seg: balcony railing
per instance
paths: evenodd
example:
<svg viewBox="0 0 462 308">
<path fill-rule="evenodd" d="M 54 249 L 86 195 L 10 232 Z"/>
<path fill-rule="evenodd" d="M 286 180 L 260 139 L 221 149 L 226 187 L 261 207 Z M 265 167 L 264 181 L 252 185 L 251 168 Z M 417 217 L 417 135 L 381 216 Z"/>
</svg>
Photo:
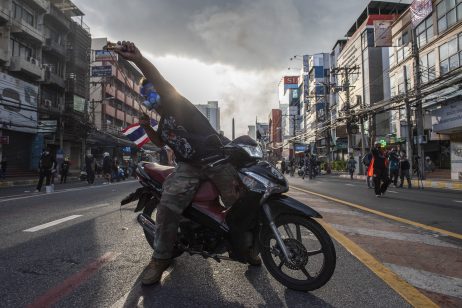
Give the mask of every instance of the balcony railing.
<svg viewBox="0 0 462 308">
<path fill-rule="evenodd" d="M 117 90 L 116 93 L 116 98 L 121 101 L 124 102 L 125 100 L 125 95 L 121 90 Z"/>
<path fill-rule="evenodd" d="M 66 54 L 66 50 L 65 46 L 60 45 L 59 43 L 55 41 L 50 38 L 47 38 L 45 41 L 44 49 L 47 50 L 53 51 L 59 54 L 60 55 L 65 56 Z"/>
<path fill-rule="evenodd" d="M 116 113 L 116 109 L 113 107 L 107 104 L 105 104 L 103 109 L 104 109 L 104 113 L 114 118 L 115 118 Z"/>
<path fill-rule="evenodd" d="M 43 43 L 45 39 L 41 30 L 32 26 L 22 19 L 11 19 L 11 33 L 13 33 L 25 39 L 32 39 L 41 43 Z"/>
<path fill-rule="evenodd" d="M 9 70 L 12 71 L 20 71 L 27 74 L 32 77 L 38 79 L 43 79 L 43 74 L 44 72 L 38 60 L 31 58 L 27 59 L 23 57 L 12 57 L 11 60 Z"/>
</svg>

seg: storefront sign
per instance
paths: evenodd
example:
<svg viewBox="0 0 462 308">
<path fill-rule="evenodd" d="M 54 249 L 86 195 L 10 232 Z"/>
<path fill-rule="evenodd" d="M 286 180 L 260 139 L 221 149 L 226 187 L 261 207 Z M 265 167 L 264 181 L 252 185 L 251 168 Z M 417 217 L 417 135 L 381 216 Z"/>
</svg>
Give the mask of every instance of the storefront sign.
<svg viewBox="0 0 462 308">
<path fill-rule="evenodd" d="M 106 65 L 108 66 L 92 66 L 91 69 L 91 76 L 94 77 L 108 77 L 112 76 L 112 66 L 110 65 Z"/>
<path fill-rule="evenodd" d="M 86 102 L 84 98 L 74 95 L 74 99 L 73 106 L 74 110 L 80 112 L 84 112 L 85 110 L 85 108 Z"/>
<path fill-rule="evenodd" d="M 437 133 L 449 133 L 457 131 L 462 133 L 462 102 L 459 101 L 445 106 L 432 112 L 433 120 L 433 131 Z"/>
<path fill-rule="evenodd" d="M 5 129 L 22 132 L 31 133 L 36 133 L 37 129 L 37 103 L 38 87 L 4 73 L 0 73 L 0 121 Z"/>
<path fill-rule="evenodd" d="M 100 61 L 113 61 L 117 60 L 116 57 L 118 55 L 114 54 L 114 56 L 110 51 L 104 50 L 95 50 L 95 61 L 99 62 Z"/>
<path fill-rule="evenodd" d="M 56 132 L 57 128 L 57 120 L 39 120 L 38 125 L 38 133 L 52 133 Z"/>
</svg>

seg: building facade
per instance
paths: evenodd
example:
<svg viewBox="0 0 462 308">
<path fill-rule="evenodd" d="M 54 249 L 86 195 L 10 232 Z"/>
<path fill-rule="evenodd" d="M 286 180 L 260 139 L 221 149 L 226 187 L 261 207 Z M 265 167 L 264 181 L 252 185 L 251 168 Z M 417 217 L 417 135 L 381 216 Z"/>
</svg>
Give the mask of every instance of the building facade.
<svg viewBox="0 0 462 308">
<path fill-rule="evenodd" d="M 390 48 L 390 94 L 392 102 L 397 105 L 390 120 L 391 131 L 396 137 L 406 141 L 408 150 L 411 145 L 415 154 L 421 146 L 420 156 L 431 158 L 437 168 L 447 170 L 452 180 L 462 180 L 462 91 L 460 87 L 462 80 L 462 1 L 429 1 L 417 11 L 412 7 L 402 14 L 392 27 L 392 35 L 394 47 Z M 406 108 L 404 100 L 407 96 L 411 109 L 410 124 L 407 120 Z M 412 142 L 408 142 L 408 128 L 411 128 Z M 417 104 L 421 106 L 422 113 L 413 111 Z"/>
<path fill-rule="evenodd" d="M 220 109 L 218 103 L 218 101 L 210 101 L 206 104 L 201 104 L 195 105 L 199 110 L 203 114 L 205 115 L 214 129 L 215 129 L 219 134 L 221 129 L 220 126 Z"/>
<path fill-rule="evenodd" d="M 78 95 L 80 106 L 85 106 L 89 95 L 88 74 L 89 66 L 90 32 L 83 22 L 83 13 L 69 0 L 55 0 L 47 1 L 1 0 L 0 8 L 0 135 L 3 135 L 0 154 L 7 157 L 10 174 L 25 172 L 29 170 L 36 170 L 41 153 L 45 146 L 50 147 L 60 161 L 65 154 L 69 156 L 74 166 L 79 166 L 82 160 L 82 141 L 85 137 L 82 131 L 86 131 L 85 116 L 84 110 L 76 112 L 72 109 L 74 95 Z M 74 81 L 81 82 L 79 87 Z"/>
<path fill-rule="evenodd" d="M 138 122 L 141 113 L 147 113 L 153 120 L 159 120 L 158 115 L 153 111 L 148 111 L 142 103 L 143 99 L 140 93 L 140 81 L 143 75 L 132 63 L 121 58 L 117 57 L 115 53 L 103 50 L 103 48 L 108 42 L 107 38 L 96 38 L 92 40 L 91 89 L 91 94 L 89 110 L 89 117 L 94 126 L 95 130 L 91 135 L 90 144 L 92 153 L 97 157 L 101 156 L 105 151 L 116 157 L 127 156 L 122 150 L 128 152 L 127 148 L 132 147 L 131 152 L 135 152 L 136 148 L 127 140 L 121 134 L 122 129 L 130 125 Z"/>
</svg>

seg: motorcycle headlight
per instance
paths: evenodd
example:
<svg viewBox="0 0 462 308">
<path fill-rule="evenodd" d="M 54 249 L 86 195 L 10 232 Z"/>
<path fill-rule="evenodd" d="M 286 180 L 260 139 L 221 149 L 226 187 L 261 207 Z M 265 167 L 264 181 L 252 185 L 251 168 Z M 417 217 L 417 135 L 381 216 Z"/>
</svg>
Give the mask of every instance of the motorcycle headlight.
<svg viewBox="0 0 462 308">
<path fill-rule="evenodd" d="M 241 145 L 242 144 L 238 145 L 247 152 L 250 157 L 257 158 L 261 158 L 263 157 L 263 153 L 260 147 L 261 146 L 257 146 Z"/>
<path fill-rule="evenodd" d="M 264 177 L 260 175 L 250 171 L 246 171 L 245 173 L 239 173 L 241 179 L 244 184 L 249 190 L 260 193 L 266 193 L 269 191 L 276 193 L 280 192 L 281 193 L 286 192 L 287 188 L 280 185 L 274 183 Z"/>
</svg>

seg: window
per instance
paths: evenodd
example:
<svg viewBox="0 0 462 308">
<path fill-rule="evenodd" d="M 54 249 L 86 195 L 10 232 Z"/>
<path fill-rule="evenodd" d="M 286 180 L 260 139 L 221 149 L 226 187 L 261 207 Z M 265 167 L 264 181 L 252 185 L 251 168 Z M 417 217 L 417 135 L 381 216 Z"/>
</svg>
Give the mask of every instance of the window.
<svg viewBox="0 0 462 308">
<path fill-rule="evenodd" d="M 444 44 L 439 47 L 440 65 L 440 76 L 454 69 L 459 67 L 461 64 L 460 58 L 461 60 L 462 46 L 461 44 L 462 40 L 462 34 L 459 34 L 459 36 Z"/>
<path fill-rule="evenodd" d="M 438 34 L 442 32 L 453 25 L 458 21 L 462 20 L 462 2 L 459 0 L 442 0 L 437 6 L 438 31 Z"/>
<path fill-rule="evenodd" d="M 390 47 L 389 50 L 390 55 L 389 58 L 389 63 L 390 67 L 394 66 L 395 62 L 395 52 L 394 47 Z"/>
<path fill-rule="evenodd" d="M 433 36 L 433 25 L 432 16 L 430 15 L 427 19 L 420 24 L 416 29 L 416 34 L 418 47 L 420 48 L 427 44 L 429 41 Z"/>
<path fill-rule="evenodd" d="M 436 77 L 435 74 L 435 55 L 434 51 L 422 56 L 421 59 L 421 83 L 425 83 L 432 80 Z"/>
</svg>

